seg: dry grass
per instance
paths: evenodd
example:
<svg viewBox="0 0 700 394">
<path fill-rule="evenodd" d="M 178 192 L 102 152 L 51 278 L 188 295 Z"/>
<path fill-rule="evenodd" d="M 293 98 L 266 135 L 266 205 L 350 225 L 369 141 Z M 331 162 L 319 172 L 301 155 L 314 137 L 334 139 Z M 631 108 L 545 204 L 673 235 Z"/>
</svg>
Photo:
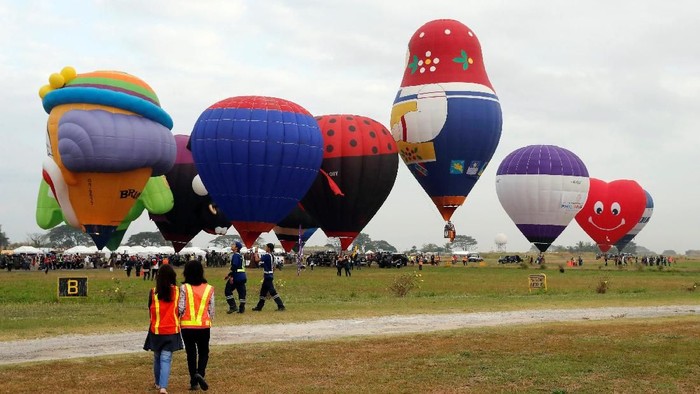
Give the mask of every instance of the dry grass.
<svg viewBox="0 0 700 394">
<path fill-rule="evenodd" d="M 683 393 L 697 392 L 700 382 L 700 367 L 697 356 L 700 352 L 700 317 L 685 317 L 672 319 L 595 321 L 512 327 L 468 329 L 438 333 L 404 336 L 393 336 L 318 342 L 292 342 L 213 347 L 207 375 L 213 393 L 422 393 L 559 392 L 594 393 L 605 392 L 628 393 L 676 392 Z M 91 392 L 147 392 L 152 380 L 151 353 L 134 355 L 95 358 L 0 367 L 1 391 L 11 393 L 46 392 L 86 393 Z M 175 358 L 169 392 L 185 392 L 188 386 L 184 352 L 177 352 Z"/>
</svg>

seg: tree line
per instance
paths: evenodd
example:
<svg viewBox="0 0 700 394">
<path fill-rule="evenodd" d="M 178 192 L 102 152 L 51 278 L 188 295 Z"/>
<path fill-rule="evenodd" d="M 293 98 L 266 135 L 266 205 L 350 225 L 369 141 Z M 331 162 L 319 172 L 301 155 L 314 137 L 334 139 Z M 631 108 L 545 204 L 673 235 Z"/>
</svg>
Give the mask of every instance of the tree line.
<svg viewBox="0 0 700 394">
<path fill-rule="evenodd" d="M 75 246 L 92 244 L 92 240 L 86 233 L 67 225 L 63 225 L 52 228 L 45 233 L 28 233 L 26 241 L 12 244 L 0 225 L 0 249 L 8 249 L 24 245 L 62 249 L 67 249 Z M 403 252 L 412 254 L 419 253 L 435 253 L 448 254 L 455 251 L 475 251 L 478 243 L 473 237 L 466 235 L 457 235 L 452 243 L 448 242 L 442 245 L 431 243 L 424 244 L 419 248 L 415 245 Z M 164 239 L 159 231 L 142 232 L 131 235 L 123 244 L 127 246 L 171 246 L 170 242 Z M 360 233 L 352 245 L 362 252 L 373 251 L 383 251 L 395 253 L 399 250 L 385 240 L 372 240 L 367 233 Z M 547 250 L 551 252 L 566 252 L 574 254 L 583 253 L 600 253 L 596 243 L 580 241 L 571 246 L 553 245 Z M 216 247 L 228 247 L 235 242 L 241 242 L 240 235 L 222 235 L 211 240 L 209 244 Z M 622 252 L 642 255 L 655 254 L 654 252 L 631 241 Z M 339 250 L 340 246 L 339 240 L 331 238 L 325 246 Z M 700 250 L 691 249 L 685 251 L 685 255 L 691 257 L 700 257 Z M 678 255 L 675 250 L 664 250 L 661 254 L 665 256 Z M 264 243 L 263 238 L 258 238 L 256 245 L 261 248 Z M 614 254 L 621 253 L 614 247 L 608 252 Z M 529 251 L 536 253 L 534 246 Z"/>
</svg>

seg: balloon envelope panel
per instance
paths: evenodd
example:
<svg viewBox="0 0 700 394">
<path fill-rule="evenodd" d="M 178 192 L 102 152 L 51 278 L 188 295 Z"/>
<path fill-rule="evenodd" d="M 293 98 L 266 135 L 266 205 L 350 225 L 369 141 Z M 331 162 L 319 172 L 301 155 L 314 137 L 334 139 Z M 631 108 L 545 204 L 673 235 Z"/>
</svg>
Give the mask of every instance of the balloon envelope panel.
<svg viewBox="0 0 700 394">
<path fill-rule="evenodd" d="M 634 228 L 628 233 L 619 240 L 615 245 L 617 247 L 618 251 L 622 251 L 636 236 L 646 225 L 649 221 L 653 213 L 654 205 L 653 199 L 647 190 L 644 190 L 646 197 L 646 206 L 642 217 Z"/>
</svg>

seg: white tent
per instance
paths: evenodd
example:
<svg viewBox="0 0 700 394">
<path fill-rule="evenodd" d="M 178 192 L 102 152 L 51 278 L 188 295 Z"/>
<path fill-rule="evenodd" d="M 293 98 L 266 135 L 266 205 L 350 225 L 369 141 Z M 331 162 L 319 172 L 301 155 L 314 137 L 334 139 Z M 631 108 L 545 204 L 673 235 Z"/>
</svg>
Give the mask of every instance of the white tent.
<svg viewBox="0 0 700 394">
<path fill-rule="evenodd" d="M 160 254 L 162 253 L 158 246 L 148 246 L 144 248 L 144 250 L 145 252 L 150 255 L 155 255 Z"/>
<path fill-rule="evenodd" d="M 75 254 L 86 254 L 95 253 L 97 249 L 93 245 L 94 249 L 94 250 L 86 246 L 80 245 L 67 249 L 62 253 L 66 255 Z"/>
<path fill-rule="evenodd" d="M 198 247 L 184 247 L 179 253 L 179 255 L 185 255 L 190 254 L 200 256 L 205 256 L 206 252 L 200 248 Z"/>
<path fill-rule="evenodd" d="M 123 246 L 119 246 L 114 252 L 114 253 L 121 254 L 130 254 L 132 253 L 132 249 L 130 246 L 122 245 Z"/>
<path fill-rule="evenodd" d="M 143 246 L 138 245 L 136 246 L 131 247 L 130 254 L 133 255 L 137 254 L 138 255 L 144 256 L 148 255 L 148 253 Z"/>
<path fill-rule="evenodd" d="M 158 249 L 160 254 L 174 254 L 175 252 L 173 247 L 171 246 L 159 246 Z"/>
<path fill-rule="evenodd" d="M 43 254 L 45 253 L 41 250 L 37 248 L 30 246 L 21 246 L 13 250 L 13 254 Z"/>
</svg>

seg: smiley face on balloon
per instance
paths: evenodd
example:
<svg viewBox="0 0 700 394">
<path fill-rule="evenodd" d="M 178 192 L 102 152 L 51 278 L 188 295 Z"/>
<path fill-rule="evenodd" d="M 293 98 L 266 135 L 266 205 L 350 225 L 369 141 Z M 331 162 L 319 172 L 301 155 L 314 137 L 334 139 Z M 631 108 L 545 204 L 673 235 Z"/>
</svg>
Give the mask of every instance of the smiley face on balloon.
<svg viewBox="0 0 700 394">
<path fill-rule="evenodd" d="M 575 217 L 581 227 L 598 245 L 602 252 L 606 252 L 638 223 L 644 212 L 646 204 L 646 195 L 642 187 L 636 182 L 632 180 L 618 180 L 608 183 L 598 179 L 590 178 L 590 185 L 588 197 L 584 206 Z"/>
</svg>

